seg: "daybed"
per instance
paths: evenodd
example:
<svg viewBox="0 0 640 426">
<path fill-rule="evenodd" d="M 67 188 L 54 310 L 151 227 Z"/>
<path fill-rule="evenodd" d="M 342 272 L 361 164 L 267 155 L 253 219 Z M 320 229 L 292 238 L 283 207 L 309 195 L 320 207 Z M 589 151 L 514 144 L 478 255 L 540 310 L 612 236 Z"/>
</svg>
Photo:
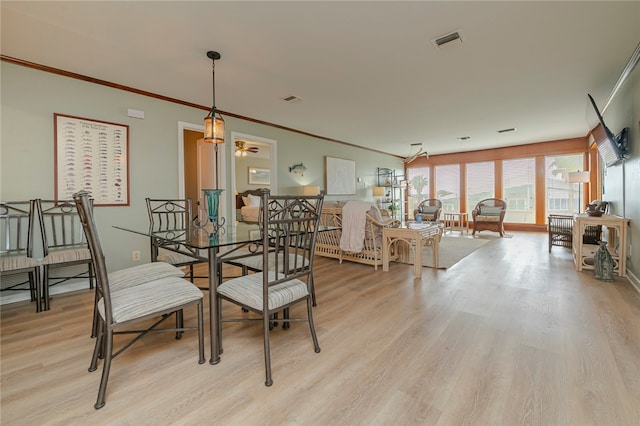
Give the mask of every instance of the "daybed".
<svg viewBox="0 0 640 426">
<path fill-rule="evenodd" d="M 257 189 L 253 190 L 249 190 L 236 194 L 236 207 L 238 220 L 244 222 L 258 222 L 261 189 Z"/>
<path fill-rule="evenodd" d="M 364 238 L 362 251 L 356 252 L 351 252 L 345 251 L 340 248 L 340 241 L 342 236 L 343 216 L 342 218 L 343 207 L 347 202 L 325 202 L 322 212 L 321 221 L 321 225 L 334 226 L 340 227 L 340 229 L 318 233 L 317 238 L 315 254 L 322 256 L 339 259 L 340 263 L 344 260 L 352 261 L 374 266 L 375 271 L 382 263 L 382 228 L 389 226 L 398 226 L 400 222 L 394 219 L 382 217 L 378 208 L 372 204 L 372 208 L 366 213 L 366 217 Z M 398 255 L 396 252 L 392 252 L 389 260 L 397 261 Z"/>
</svg>

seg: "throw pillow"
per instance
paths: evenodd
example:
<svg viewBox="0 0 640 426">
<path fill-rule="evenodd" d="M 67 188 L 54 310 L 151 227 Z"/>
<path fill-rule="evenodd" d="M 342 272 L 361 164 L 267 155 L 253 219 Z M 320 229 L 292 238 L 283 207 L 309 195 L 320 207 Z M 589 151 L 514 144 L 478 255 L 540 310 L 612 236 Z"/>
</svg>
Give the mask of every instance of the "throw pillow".
<svg viewBox="0 0 640 426">
<path fill-rule="evenodd" d="M 249 201 L 247 205 L 251 207 L 259 207 L 260 205 L 260 197 L 258 196 L 253 195 L 249 194 L 247 198 L 248 198 L 248 202 Z"/>
<path fill-rule="evenodd" d="M 481 209 L 481 213 L 479 214 L 486 216 L 498 216 L 502 213 L 503 209 L 502 207 L 498 207 L 482 206 Z"/>
<path fill-rule="evenodd" d="M 438 207 L 436 206 L 423 206 L 421 209 L 421 213 L 423 213 L 433 215 L 438 209 Z"/>
</svg>

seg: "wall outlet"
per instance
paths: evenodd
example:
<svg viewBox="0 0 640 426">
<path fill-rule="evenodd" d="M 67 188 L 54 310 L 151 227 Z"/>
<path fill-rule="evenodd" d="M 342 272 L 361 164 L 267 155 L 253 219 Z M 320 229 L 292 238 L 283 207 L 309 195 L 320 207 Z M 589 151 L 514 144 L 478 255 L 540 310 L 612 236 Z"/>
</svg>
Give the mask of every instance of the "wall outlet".
<svg viewBox="0 0 640 426">
<path fill-rule="evenodd" d="M 132 260 L 135 261 L 139 261 L 141 258 L 141 254 L 139 250 L 136 250 L 132 251 Z"/>
</svg>

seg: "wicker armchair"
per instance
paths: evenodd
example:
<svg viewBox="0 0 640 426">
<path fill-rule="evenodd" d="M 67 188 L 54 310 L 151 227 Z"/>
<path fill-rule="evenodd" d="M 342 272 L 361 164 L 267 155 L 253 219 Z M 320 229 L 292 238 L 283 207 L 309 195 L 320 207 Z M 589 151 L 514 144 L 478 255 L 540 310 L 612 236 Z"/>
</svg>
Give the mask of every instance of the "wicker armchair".
<svg viewBox="0 0 640 426">
<path fill-rule="evenodd" d="M 419 215 L 423 221 L 437 221 L 441 213 L 442 207 L 442 202 L 438 199 L 431 199 L 422 200 L 414 210 L 414 218 L 417 219 Z"/>
<path fill-rule="evenodd" d="M 489 198 L 478 202 L 476 206 L 472 211 L 473 223 L 474 223 L 473 232 L 473 236 L 477 232 L 484 230 L 488 230 L 498 232 L 502 238 L 504 235 L 504 229 L 503 222 L 506 211 L 506 203 L 504 200 L 493 198 Z"/>
</svg>

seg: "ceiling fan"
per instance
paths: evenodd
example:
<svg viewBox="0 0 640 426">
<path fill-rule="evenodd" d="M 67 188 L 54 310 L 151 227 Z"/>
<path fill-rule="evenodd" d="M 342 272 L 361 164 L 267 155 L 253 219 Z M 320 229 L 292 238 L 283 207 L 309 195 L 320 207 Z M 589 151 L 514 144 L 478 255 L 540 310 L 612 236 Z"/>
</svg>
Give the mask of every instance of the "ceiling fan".
<svg viewBox="0 0 640 426">
<path fill-rule="evenodd" d="M 410 145 L 413 147 L 416 146 L 420 146 L 419 150 L 415 153 L 403 159 L 404 163 L 409 163 L 420 157 L 424 157 L 428 159 L 429 159 L 429 155 L 428 152 L 424 151 L 423 152 L 422 143 L 415 143 Z"/>
<path fill-rule="evenodd" d="M 243 156 L 242 157 L 246 156 L 249 152 L 253 153 L 257 153 L 259 150 L 259 148 L 255 146 L 248 146 L 247 142 L 240 140 L 236 140 L 235 143 L 235 156 L 239 157 Z"/>
</svg>

